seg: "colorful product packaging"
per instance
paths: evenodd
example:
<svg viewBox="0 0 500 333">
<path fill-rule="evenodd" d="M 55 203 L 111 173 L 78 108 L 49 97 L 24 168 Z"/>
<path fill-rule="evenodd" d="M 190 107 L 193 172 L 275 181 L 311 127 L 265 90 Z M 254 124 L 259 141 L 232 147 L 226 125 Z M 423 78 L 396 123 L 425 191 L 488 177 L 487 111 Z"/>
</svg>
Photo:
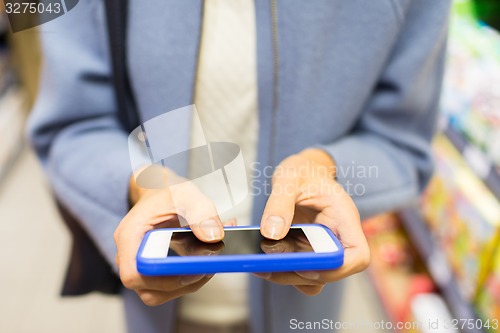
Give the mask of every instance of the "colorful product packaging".
<svg viewBox="0 0 500 333">
<path fill-rule="evenodd" d="M 464 297 L 468 300 L 473 299 L 485 278 L 492 259 L 494 249 L 498 244 L 500 233 L 500 204 L 497 199 L 470 169 L 459 153 L 445 136 L 437 136 L 434 142 L 434 148 L 436 164 L 436 173 L 422 199 L 422 212 L 431 229 L 434 236 L 445 252 L 455 274 L 457 282 Z"/>
<path fill-rule="evenodd" d="M 453 127 L 472 143 L 483 151 L 493 164 L 500 165 L 500 33 L 476 19 L 472 1 L 462 0 L 455 0 L 450 25 L 450 33 L 448 46 L 447 62 L 441 104 L 441 108 L 446 118 Z"/>
<path fill-rule="evenodd" d="M 475 301 L 475 305 L 476 311 L 480 318 L 485 322 L 489 322 L 487 326 L 485 327 L 487 331 L 492 333 L 496 332 L 500 332 L 500 248 L 497 247 L 491 264 L 491 268 L 486 277 L 484 282 L 481 286 Z"/>
</svg>

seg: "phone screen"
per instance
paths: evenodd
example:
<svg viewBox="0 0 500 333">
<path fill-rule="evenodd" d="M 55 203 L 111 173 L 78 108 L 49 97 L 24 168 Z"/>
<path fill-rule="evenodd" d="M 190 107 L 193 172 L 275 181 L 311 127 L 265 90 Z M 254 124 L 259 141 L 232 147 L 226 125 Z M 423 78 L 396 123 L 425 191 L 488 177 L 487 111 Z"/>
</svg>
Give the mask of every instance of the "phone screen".
<svg viewBox="0 0 500 333">
<path fill-rule="evenodd" d="M 314 251 L 307 237 L 301 228 L 292 228 L 284 239 L 278 241 L 266 239 L 261 235 L 260 230 L 240 230 L 236 229 L 230 230 L 225 229 L 225 235 L 223 241 L 216 243 L 205 243 L 198 240 L 192 232 L 174 232 L 171 239 L 168 256 L 188 256 L 211 255 L 232 255 L 255 254 L 274 254 L 296 252 L 314 252 Z"/>
</svg>

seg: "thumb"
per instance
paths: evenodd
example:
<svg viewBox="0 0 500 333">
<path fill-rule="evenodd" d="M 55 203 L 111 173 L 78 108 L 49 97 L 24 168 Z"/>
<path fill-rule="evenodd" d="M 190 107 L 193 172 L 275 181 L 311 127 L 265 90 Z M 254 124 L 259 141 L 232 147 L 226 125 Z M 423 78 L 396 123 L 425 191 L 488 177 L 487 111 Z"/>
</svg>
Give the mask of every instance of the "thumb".
<svg viewBox="0 0 500 333">
<path fill-rule="evenodd" d="M 297 194 L 297 179 L 294 177 L 277 177 L 273 179 L 273 184 L 271 193 L 264 210 L 261 222 L 261 234 L 265 237 L 269 239 L 279 240 L 285 237 L 289 230 L 293 219 Z"/>
</svg>

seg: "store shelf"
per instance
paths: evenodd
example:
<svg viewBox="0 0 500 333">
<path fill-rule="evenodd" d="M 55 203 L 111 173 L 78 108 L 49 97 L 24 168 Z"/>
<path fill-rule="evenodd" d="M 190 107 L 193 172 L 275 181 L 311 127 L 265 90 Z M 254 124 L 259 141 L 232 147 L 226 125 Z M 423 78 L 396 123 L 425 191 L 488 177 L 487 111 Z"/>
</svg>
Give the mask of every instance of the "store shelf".
<svg viewBox="0 0 500 333">
<path fill-rule="evenodd" d="M 460 293 L 458 285 L 454 278 L 452 271 L 445 254 L 436 243 L 432 237 L 430 231 L 416 208 L 408 208 L 399 213 L 403 224 L 411 238 L 414 244 L 425 263 L 434 281 L 439 288 L 451 311 L 454 318 L 459 319 L 478 319 L 470 303 L 467 302 Z M 462 333 L 485 333 L 480 329 L 475 328 L 473 329 L 464 329 Z"/>
<path fill-rule="evenodd" d="M 447 137 L 460 152 L 468 164 L 478 177 L 482 179 L 486 185 L 499 200 L 500 198 L 500 170 L 485 153 L 472 144 L 468 142 L 464 136 L 449 125 L 444 132 Z"/>
</svg>

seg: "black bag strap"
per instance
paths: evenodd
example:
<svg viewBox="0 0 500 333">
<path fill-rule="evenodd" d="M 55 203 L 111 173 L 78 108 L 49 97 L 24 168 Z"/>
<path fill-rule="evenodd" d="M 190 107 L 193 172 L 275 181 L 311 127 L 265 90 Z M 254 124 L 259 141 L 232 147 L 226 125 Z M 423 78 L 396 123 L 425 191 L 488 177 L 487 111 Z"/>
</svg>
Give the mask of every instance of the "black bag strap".
<svg viewBox="0 0 500 333">
<path fill-rule="evenodd" d="M 84 229 L 78 219 L 66 209 L 62 203 L 57 200 L 57 205 L 62 218 L 72 237 L 72 243 L 71 252 L 66 270 L 64 282 L 61 291 L 61 296 L 75 296 L 87 294 L 95 291 L 107 294 L 118 294 L 122 286 L 121 282 L 109 264 L 98 249 L 92 239 Z"/>
<path fill-rule="evenodd" d="M 118 106 L 119 110 L 118 115 L 121 123 L 126 131 L 130 132 L 140 124 L 135 100 L 132 92 L 128 75 L 126 57 L 126 45 L 127 38 L 126 34 L 127 30 L 128 4 L 128 0 L 105 0 L 109 44 L 112 63 L 112 77 Z"/>
</svg>

